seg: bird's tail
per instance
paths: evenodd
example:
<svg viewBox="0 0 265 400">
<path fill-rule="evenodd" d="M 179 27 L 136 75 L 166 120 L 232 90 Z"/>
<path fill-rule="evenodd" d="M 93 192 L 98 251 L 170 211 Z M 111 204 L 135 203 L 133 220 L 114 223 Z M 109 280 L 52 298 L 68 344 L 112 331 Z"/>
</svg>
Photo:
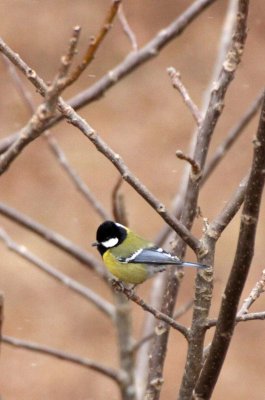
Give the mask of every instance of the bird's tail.
<svg viewBox="0 0 265 400">
<path fill-rule="evenodd" d="M 181 266 L 186 267 L 193 267 L 201 269 L 205 269 L 209 267 L 207 265 L 193 262 L 189 262 L 183 261 L 181 264 Z"/>
</svg>

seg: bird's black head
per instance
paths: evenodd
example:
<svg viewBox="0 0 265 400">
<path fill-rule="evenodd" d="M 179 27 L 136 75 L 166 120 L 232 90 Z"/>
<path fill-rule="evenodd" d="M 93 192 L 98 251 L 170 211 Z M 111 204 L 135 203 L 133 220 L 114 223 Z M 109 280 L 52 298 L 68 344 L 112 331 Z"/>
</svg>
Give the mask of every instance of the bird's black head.
<svg viewBox="0 0 265 400">
<path fill-rule="evenodd" d="M 127 231 L 125 227 L 123 225 L 116 223 L 112 221 L 106 221 L 100 225 L 97 230 L 96 236 L 97 242 L 92 245 L 97 246 L 97 248 L 101 255 L 103 255 L 105 251 L 109 249 L 117 246 L 121 243 L 123 242 L 127 235 Z"/>
</svg>

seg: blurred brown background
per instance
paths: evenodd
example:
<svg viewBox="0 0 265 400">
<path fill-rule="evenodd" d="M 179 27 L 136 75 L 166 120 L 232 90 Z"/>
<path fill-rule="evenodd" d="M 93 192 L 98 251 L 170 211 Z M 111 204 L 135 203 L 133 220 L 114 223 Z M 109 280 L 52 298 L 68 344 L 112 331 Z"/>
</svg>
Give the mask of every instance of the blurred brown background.
<svg viewBox="0 0 265 400">
<path fill-rule="evenodd" d="M 194 127 L 193 119 L 176 91 L 172 89 L 166 70 L 170 65 L 181 71 L 184 83 L 199 106 L 211 76 L 227 2 L 218 1 L 205 12 L 178 38 L 163 50 L 159 57 L 147 63 L 108 92 L 103 99 L 79 111 L 116 152 L 120 154 L 131 169 L 154 194 L 169 207 L 178 187 L 184 164 L 175 158 L 175 149 L 188 150 L 189 139 Z M 70 351 L 112 366 L 118 366 L 115 332 L 110 322 L 91 305 L 10 252 L 0 243 L 1 259 L 0 288 L 5 294 L 5 310 L 4 333 Z M 40 137 L 26 149 L 1 178 L 0 188 L 1 200 L 68 238 L 92 252 L 90 246 L 100 219 L 72 185 L 48 149 L 44 140 Z M 82 32 L 78 54 L 83 54 L 89 36 L 95 33 L 102 22 L 110 2 L 106 0 L 68 1 L 2 0 L 0 6 L 1 36 L 44 80 L 50 80 L 56 72 L 60 57 L 66 48 L 73 26 L 81 24 Z M 118 391 L 111 381 L 91 371 L 24 350 L 17 350 L 3 345 L 1 351 L 0 378 L 0 392 L 4 400 L 59 399 L 92 400 L 119 399 Z M 264 321 L 243 323 L 238 326 L 213 399 L 264 399 L 265 343 Z M 210 154 L 260 91 L 264 83 L 264 66 L 265 8 L 263 0 L 250 3 L 249 29 L 246 47 L 242 62 L 226 98 L 226 105 L 212 142 Z M 80 132 L 63 122 L 52 130 L 73 166 L 109 211 L 111 192 L 119 174 Z M 203 215 L 211 220 L 219 212 L 248 169 L 252 154 L 251 142 L 259 119 L 255 118 L 203 188 L 199 200 Z M 124 0 L 125 12 L 140 46 L 144 45 L 155 33 L 168 24 L 192 2 L 183 0 Z M 58 250 L 1 217 L 1 224 L 13 238 L 56 267 L 111 300 L 111 295 L 96 276 Z M 93 64 L 77 83 L 64 94 L 65 100 L 87 87 L 122 60 L 130 50 L 130 45 L 117 20 L 114 27 L 101 47 Z M 0 138 L 4 137 L 21 128 L 29 119 L 28 111 L 16 91 L 2 61 L 0 67 Z M 163 220 L 125 183 L 124 190 L 131 227 L 146 237 L 154 238 L 163 226 Z M 217 246 L 215 299 L 210 316 L 216 316 L 221 296 L 232 262 L 237 239 L 239 218 L 236 218 L 223 235 Z M 175 399 L 185 359 L 186 344 L 177 332 L 172 332 L 168 351 L 162 399 Z M 265 209 L 264 200 L 252 269 L 244 292 L 245 298 L 264 270 Z M 178 303 L 182 304 L 192 297 L 194 271 L 187 271 Z M 139 337 L 144 313 L 134 306 L 135 337 Z M 265 300 L 260 297 L 252 310 L 265 310 Z M 139 293 L 147 299 L 149 282 L 140 287 Z M 201 236 L 202 220 L 195 223 L 194 234 Z M 30 84 L 26 83 L 38 105 L 41 100 Z M 187 314 L 182 320 L 189 325 L 191 315 Z M 189 251 L 188 257 L 193 260 L 195 256 Z"/>
</svg>

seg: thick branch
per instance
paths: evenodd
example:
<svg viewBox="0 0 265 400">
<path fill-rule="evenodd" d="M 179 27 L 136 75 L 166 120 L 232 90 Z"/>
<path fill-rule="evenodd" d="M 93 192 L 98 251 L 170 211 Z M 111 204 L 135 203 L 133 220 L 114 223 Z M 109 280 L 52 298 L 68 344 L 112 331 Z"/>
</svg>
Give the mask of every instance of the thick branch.
<svg viewBox="0 0 265 400">
<path fill-rule="evenodd" d="M 229 86 L 234 77 L 238 64 L 240 63 L 246 38 L 248 9 L 248 0 L 239 0 L 237 14 L 237 19 L 233 36 L 229 47 L 219 76 L 215 84 L 211 94 L 208 107 L 202 124 L 199 130 L 193 158 L 203 170 L 205 163 L 207 154 L 212 136 L 215 128 L 223 109 L 225 96 Z M 198 378 L 202 365 L 203 348 L 204 344 L 205 330 L 203 322 L 207 320 L 211 302 L 213 285 L 213 278 L 207 273 L 203 274 L 197 274 L 195 290 L 195 299 L 191 330 L 191 339 L 189 345 L 185 370 L 180 390 L 179 396 L 182 400 L 186 400 L 190 399 Z M 188 183 L 186 201 L 188 206 L 184 208 L 183 218 L 189 227 L 192 222 L 195 214 L 200 184 L 200 180 L 194 181 L 191 176 Z M 208 265 L 212 265 L 214 256 L 214 240 L 207 239 L 208 255 L 206 251 L 206 261 L 203 257 L 202 261 Z M 204 258 L 204 252 L 199 252 Z"/>
<path fill-rule="evenodd" d="M 222 367 L 233 333 L 236 321 L 236 317 L 239 300 L 247 278 L 254 250 L 256 229 L 259 215 L 260 205 L 265 177 L 265 97 L 264 95 L 260 120 L 257 135 L 254 144 L 254 152 L 252 166 L 246 191 L 244 204 L 241 219 L 240 231 L 236 253 L 231 272 L 227 283 L 222 301 L 215 333 L 208 357 L 207 358 L 195 390 L 196 396 L 203 399 L 209 399 L 213 391 Z"/>
</svg>

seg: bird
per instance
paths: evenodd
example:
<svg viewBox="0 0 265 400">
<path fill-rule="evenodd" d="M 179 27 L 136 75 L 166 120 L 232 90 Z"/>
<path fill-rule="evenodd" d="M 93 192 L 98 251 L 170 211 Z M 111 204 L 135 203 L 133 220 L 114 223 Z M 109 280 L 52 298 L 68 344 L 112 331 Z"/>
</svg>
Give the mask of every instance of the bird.
<svg viewBox="0 0 265 400">
<path fill-rule="evenodd" d="M 112 275 L 119 280 L 127 284 L 139 285 L 157 273 L 165 271 L 168 265 L 175 265 L 178 267 L 193 267 L 203 269 L 209 267 L 198 263 L 182 261 L 182 260 L 150 242 L 135 233 L 127 227 L 119 223 L 113 221 L 107 220 L 98 227 L 96 234 L 96 242 L 91 244 L 96 247 L 103 259 L 105 266 Z"/>
</svg>

